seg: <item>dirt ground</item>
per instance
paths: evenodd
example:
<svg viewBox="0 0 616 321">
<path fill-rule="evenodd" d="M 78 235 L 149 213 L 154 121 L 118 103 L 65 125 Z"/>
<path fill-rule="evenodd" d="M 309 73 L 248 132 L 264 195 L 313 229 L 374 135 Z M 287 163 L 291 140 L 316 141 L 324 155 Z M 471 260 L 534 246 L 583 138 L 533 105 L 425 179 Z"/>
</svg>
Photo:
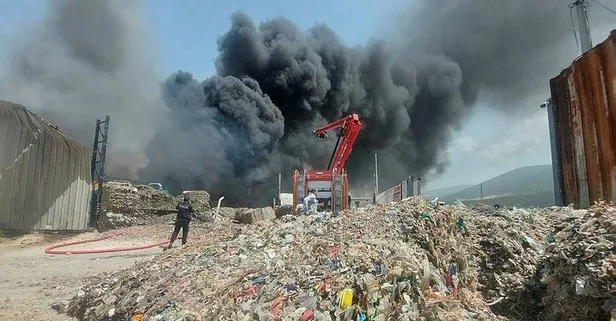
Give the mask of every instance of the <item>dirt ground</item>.
<svg viewBox="0 0 616 321">
<path fill-rule="evenodd" d="M 75 320 L 57 312 L 51 307 L 56 303 L 65 302 L 73 296 L 87 278 L 103 272 L 113 271 L 130 265 L 161 252 L 159 247 L 139 251 L 78 255 L 45 255 L 44 248 L 53 244 L 97 237 L 101 234 L 91 232 L 77 235 L 47 234 L 32 234 L 9 237 L 0 237 L 0 320 L 19 320 L 54 321 Z M 148 227 L 147 231 L 139 231 L 137 227 L 129 230 L 137 235 L 122 236 L 95 243 L 75 246 L 66 249 L 101 248 L 140 245 L 166 239 L 170 227 L 161 225 L 156 227 Z"/>
</svg>

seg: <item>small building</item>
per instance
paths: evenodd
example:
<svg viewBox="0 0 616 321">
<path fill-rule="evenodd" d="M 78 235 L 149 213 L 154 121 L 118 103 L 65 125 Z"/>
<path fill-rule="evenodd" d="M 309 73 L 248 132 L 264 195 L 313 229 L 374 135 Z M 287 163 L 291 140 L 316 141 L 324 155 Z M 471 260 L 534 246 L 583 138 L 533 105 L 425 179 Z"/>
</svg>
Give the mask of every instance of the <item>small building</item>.
<svg viewBox="0 0 616 321">
<path fill-rule="evenodd" d="M 62 231 L 86 230 L 88 222 L 89 203 L 91 198 L 91 153 L 83 146 L 57 129 L 57 127 L 21 105 L 0 100 L 0 230 L 9 230 L 26 232 L 47 230 Z"/>
</svg>

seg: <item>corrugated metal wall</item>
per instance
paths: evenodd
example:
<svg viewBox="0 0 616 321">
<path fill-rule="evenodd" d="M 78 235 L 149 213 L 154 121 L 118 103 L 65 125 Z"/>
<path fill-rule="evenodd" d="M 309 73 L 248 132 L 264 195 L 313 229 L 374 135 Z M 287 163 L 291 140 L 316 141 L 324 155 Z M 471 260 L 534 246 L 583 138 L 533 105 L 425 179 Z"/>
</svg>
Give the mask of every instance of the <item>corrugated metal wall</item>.
<svg viewBox="0 0 616 321">
<path fill-rule="evenodd" d="M 385 204 L 390 202 L 399 201 L 407 197 L 407 180 L 400 183 L 392 186 L 378 195 L 376 197 L 376 204 Z"/>
<path fill-rule="evenodd" d="M 613 31 L 608 39 L 588 52 L 572 63 L 570 67 L 562 71 L 560 75 L 550 81 L 551 93 L 551 114 L 553 134 L 553 155 L 559 188 L 557 202 L 565 205 L 572 204 L 578 208 L 586 208 L 598 200 L 616 201 L 616 32 Z"/>
<path fill-rule="evenodd" d="M 81 145 L 56 129 L 49 123 L 23 106 L 0 100 L 0 229 L 25 231 L 44 230 L 83 230 L 87 228 L 89 204 L 91 195 L 90 152 Z"/>
</svg>

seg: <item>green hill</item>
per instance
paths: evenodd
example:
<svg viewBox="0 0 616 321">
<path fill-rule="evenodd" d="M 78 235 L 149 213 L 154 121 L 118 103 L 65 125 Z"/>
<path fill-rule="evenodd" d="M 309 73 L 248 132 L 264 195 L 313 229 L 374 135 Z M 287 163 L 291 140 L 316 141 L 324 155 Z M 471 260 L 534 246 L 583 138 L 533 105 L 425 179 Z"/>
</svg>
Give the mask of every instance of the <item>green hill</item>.
<svg viewBox="0 0 616 321">
<path fill-rule="evenodd" d="M 494 204 L 498 204 L 506 206 L 535 207 L 542 207 L 554 205 L 554 193 L 552 165 L 539 165 L 516 169 L 486 181 L 482 184 L 473 186 L 460 191 L 440 198 L 446 202 L 452 202 L 456 200 L 472 200 L 476 201 L 481 199 L 481 203 Z"/>
<path fill-rule="evenodd" d="M 432 198 L 437 197 L 442 198 L 452 194 L 457 193 L 468 188 L 472 187 L 474 185 L 460 185 L 456 186 L 448 187 L 436 189 L 423 191 L 422 194 L 428 198 Z"/>
</svg>

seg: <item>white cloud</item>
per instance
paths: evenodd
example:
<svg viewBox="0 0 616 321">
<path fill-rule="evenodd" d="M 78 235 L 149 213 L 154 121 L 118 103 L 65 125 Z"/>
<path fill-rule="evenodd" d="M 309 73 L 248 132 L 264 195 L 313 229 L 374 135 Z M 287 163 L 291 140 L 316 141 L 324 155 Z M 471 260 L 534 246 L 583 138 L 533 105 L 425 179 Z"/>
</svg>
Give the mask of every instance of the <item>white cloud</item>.
<svg viewBox="0 0 616 321">
<path fill-rule="evenodd" d="M 479 151 L 478 156 L 486 160 L 497 161 L 504 159 L 516 159 L 525 158 L 529 156 L 542 156 L 549 155 L 550 146 L 549 131 L 547 113 L 545 110 L 539 110 L 529 117 L 519 121 L 510 128 L 501 140 L 487 146 Z"/>
<path fill-rule="evenodd" d="M 461 150 L 463 152 L 468 152 L 466 153 L 474 152 L 477 148 L 479 144 L 476 140 L 470 137 L 466 136 L 462 136 L 455 141 L 454 144 L 453 148 Z"/>
<path fill-rule="evenodd" d="M 511 115 L 499 114 L 485 112 L 476 114 L 465 127 L 460 134 L 460 138 L 455 139 L 448 150 L 451 165 L 445 173 L 437 177 L 428 177 L 427 181 L 429 189 L 465 184 L 476 184 L 517 168 L 533 165 L 549 164 L 551 160 L 549 130 L 546 110 L 539 109 L 521 118 L 511 117 Z"/>
</svg>

